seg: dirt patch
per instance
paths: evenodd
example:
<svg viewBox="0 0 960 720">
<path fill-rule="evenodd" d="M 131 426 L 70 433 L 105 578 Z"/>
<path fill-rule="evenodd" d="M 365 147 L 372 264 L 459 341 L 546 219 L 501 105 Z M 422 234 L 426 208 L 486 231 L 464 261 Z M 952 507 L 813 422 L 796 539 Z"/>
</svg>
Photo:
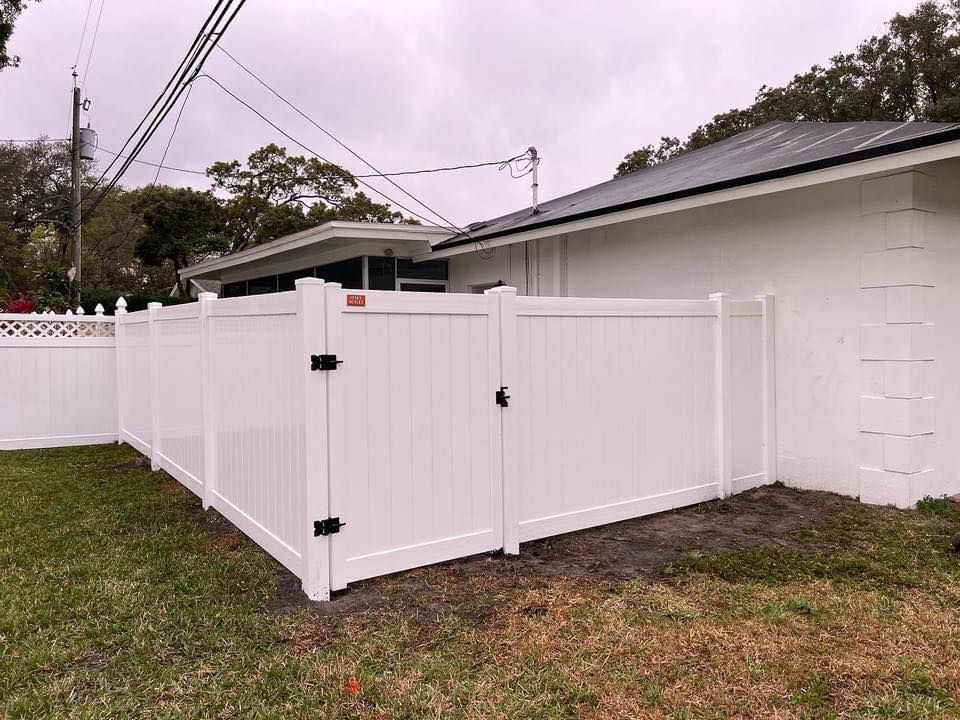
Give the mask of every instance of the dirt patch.
<svg viewBox="0 0 960 720">
<path fill-rule="evenodd" d="M 614 584 L 638 578 L 661 579 L 661 567 L 693 551 L 737 550 L 750 547 L 771 546 L 800 547 L 793 535 L 799 530 L 820 526 L 828 520 L 831 510 L 853 501 L 822 493 L 805 493 L 779 486 L 769 486 L 751 490 L 724 501 L 716 501 L 522 544 L 520 556 L 481 555 L 352 584 L 347 590 L 335 594 L 330 603 L 309 603 L 302 593 L 299 580 L 279 565 L 277 583 L 268 609 L 282 611 L 310 605 L 321 615 L 353 614 L 390 605 L 415 610 L 417 615 L 432 616 L 442 609 L 462 612 L 481 622 L 495 607 L 495 597 L 523 585 L 529 587 L 553 578 L 581 578 L 592 582 Z M 487 602 L 470 591 L 468 585 L 482 585 Z"/>
</svg>

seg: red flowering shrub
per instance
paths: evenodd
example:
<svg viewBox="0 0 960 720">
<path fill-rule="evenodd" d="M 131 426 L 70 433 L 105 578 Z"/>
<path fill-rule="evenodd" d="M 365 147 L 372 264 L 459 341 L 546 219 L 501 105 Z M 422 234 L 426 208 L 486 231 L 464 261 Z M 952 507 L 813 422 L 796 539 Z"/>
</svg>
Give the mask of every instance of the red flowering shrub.
<svg viewBox="0 0 960 720">
<path fill-rule="evenodd" d="M 8 313 L 28 313 L 36 311 L 36 303 L 30 298 L 22 294 L 20 295 L 12 295 L 4 301 L 0 303 L 0 311 Z"/>
</svg>

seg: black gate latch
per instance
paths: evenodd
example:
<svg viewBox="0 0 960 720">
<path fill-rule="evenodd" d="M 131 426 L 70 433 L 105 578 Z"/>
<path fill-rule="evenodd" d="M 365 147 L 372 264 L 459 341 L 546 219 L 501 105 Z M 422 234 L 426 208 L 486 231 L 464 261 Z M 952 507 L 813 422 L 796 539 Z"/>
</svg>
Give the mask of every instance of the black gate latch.
<svg viewBox="0 0 960 720">
<path fill-rule="evenodd" d="M 336 354 L 321 354 L 319 355 L 311 355 L 310 358 L 312 371 L 331 371 L 337 369 L 337 365 L 343 362 L 342 360 L 338 360 Z"/>
<path fill-rule="evenodd" d="M 325 536 L 339 532 L 341 527 L 345 526 L 347 524 L 340 521 L 339 517 L 335 517 L 322 520 L 314 521 L 314 536 Z"/>
<path fill-rule="evenodd" d="M 502 407 L 508 407 L 508 401 L 510 396 L 506 394 L 507 386 L 502 386 L 495 394 L 495 400 L 496 404 Z"/>
</svg>

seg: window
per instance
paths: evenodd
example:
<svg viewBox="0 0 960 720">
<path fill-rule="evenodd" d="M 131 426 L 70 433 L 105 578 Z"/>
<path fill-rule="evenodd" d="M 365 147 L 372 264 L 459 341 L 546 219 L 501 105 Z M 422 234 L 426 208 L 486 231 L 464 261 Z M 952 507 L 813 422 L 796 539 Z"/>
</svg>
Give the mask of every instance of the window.
<svg viewBox="0 0 960 720">
<path fill-rule="evenodd" d="M 363 289 L 363 261 L 361 256 L 338 262 L 331 263 L 314 268 L 315 277 L 321 278 L 328 282 L 338 282 L 346 289 Z"/>
<path fill-rule="evenodd" d="M 224 283 L 222 286 L 222 297 L 226 298 L 244 296 L 247 294 L 247 290 L 246 281 L 240 281 L 238 282 Z"/>
<path fill-rule="evenodd" d="M 397 259 L 397 278 L 406 279 L 435 280 L 448 280 L 448 260 L 429 260 L 418 262 L 408 259 Z"/>
<path fill-rule="evenodd" d="M 277 283 L 278 291 L 282 292 L 295 290 L 295 280 L 306 277 L 314 277 L 313 272 L 313 268 L 304 269 L 280 274 L 277 277 Z"/>
<path fill-rule="evenodd" d="M 368 279 L 368 289 L 373 290 L 396 290 L 396 261 L 394 257 L 374 256 L 367 257 Z"/>
<path fill-rule="evenodd" d="M 277 275 L 270 275 L 259 278 L 247 280 L 247 294 L 251 295 L 273 293 L 277 292 Z"/>
<path fill-rule="evenodd" d="M 447 286 L 446 282 L 418 281 L 400 280 L 400 285 L 399 289 L 402 291 L 423 292 L 430 292 L 443 293 L 447 292 Z"/>
</svg>

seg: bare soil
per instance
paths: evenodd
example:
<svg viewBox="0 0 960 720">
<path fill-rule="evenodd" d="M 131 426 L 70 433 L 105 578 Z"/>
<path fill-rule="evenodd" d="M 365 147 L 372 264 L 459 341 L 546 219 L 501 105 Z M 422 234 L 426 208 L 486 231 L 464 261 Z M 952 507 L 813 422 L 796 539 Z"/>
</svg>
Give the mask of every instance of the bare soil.
<svg viewBox="0 0 960 720">
<path fill-rule="evenodd" d="M 330 603 L 308 603 L 301 590 L 299 579 L 278 565 L 277 585 L 268 609 L 282 611 L 312 604 L 319 614 L 349 614 L 387 605 L 414 604 L 427 611 L 437 605 L 447 606 L 450 580 L 464 587 L 479 579 L 490 583 L 490 590 L 561 577 L 613 584 L 635 579 L 660 579 L 662 567 L 692 551 L 732 550 L 773 545 L 793 547 L 799 544 L 790 537 L 795 531 L 824 524 L 830 506 L 854 501 L 822 493 L 803 493 L 778 485 L 754 489 L 722 501 L 715 501 L 522 544 L 519 557 L 485 554 L 351 584 L 348 589 L 334 594 Z"/>
</svg>

